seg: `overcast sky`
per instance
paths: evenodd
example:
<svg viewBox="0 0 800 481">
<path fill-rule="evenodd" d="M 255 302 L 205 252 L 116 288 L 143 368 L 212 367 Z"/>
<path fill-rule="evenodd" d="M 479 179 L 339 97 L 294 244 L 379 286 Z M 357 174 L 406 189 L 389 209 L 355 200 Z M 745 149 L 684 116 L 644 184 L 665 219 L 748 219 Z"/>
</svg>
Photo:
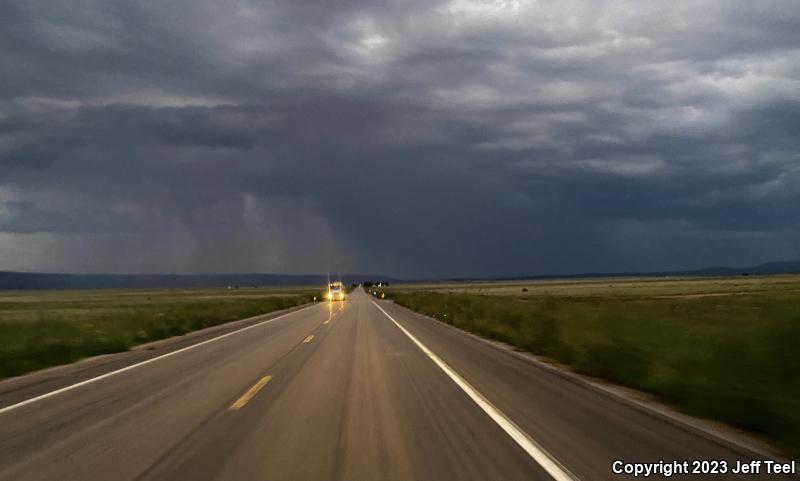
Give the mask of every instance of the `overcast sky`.
<svg viewBox="0 0 800 481">
<path fill-rule="evenodd" d="M 723 264 L 740 265 L 800 257 L 800 8 L 798 0 L 592 1 L 218 1 L 7 0 L 0 3 L 0 270 L 95 272 L 251 272 L 318 273 L 327 270 L 416 277 L 483 276 L 677 269 Z"/>
</svg>

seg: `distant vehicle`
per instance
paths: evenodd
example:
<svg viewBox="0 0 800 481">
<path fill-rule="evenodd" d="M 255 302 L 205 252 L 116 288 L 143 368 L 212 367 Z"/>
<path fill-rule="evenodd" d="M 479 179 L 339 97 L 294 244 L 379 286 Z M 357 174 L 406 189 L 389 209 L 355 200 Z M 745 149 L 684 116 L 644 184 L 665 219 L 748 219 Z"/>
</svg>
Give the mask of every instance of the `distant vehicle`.
<svg viewBox="0 0 800 481">
<path fill-rule="evenodd" d="M 336 281 L 329 284 L 327 297 L 329 301 L 345 301 L 345 292 L 343 284 L 339 281 Z"/>
</svg>

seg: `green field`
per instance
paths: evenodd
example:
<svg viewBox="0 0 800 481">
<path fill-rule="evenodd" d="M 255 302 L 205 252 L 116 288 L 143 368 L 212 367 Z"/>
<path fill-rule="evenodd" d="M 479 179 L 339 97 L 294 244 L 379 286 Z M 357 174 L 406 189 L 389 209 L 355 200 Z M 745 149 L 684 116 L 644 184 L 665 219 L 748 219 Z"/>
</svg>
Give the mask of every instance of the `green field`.
<svg viewBox="0 0 800 481">
<path fill-rule="evenodd" d="M 263 288 L 259 289 L 190 289 L 59 291 L 0 291 L 0 378 L 13 376 L 50 366 L 67 363 L 93 355 L 124 351 L 136 345 L 185 333 L 206 327 L 307 303 L 321 293 L 305 288 Z"/>
<path fill-rule="evenodd" d="M 800 370 L 800 276 L 751 277 L 700 279 L 633 279 L 409 285 L 388 288 L 387 295 L 397 303 L 474 333 L 501 341 L 571 366 L 576 371 L 650 392 L 686 412 L 724 421 L 763 435 L 789 455 L 800 455 L 800 385 L 797 381 Z"/>
</svg>

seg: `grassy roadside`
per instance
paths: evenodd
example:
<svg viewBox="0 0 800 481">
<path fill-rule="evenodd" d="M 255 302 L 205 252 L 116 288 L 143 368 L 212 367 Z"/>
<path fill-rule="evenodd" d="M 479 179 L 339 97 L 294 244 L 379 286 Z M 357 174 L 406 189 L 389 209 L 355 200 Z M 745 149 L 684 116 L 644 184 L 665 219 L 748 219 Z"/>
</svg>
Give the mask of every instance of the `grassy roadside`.
<svg viewBox="0 0 800 481">
<path fill-rule="evenodd" d="M 580 372 L 653 393 L 686 412 L 730 423 L 766 436 L 789 455 L 800 456 L 800 385 L 796 381 L 800 366 L 800 276 L 779 278 L 714 280 L 700 281 L 635 281 L 584 283 L 542 283 L 505 285 L 439 285 L 417 290 L 413 287 L 386 290 L 389 297 L 397 303 L 463 329 L 557 360 Z"/>
<path fill-rule="evenodd" d="M 0 293 L 0 378 L 13 376 L 51 366 L 72 362 L 89 356 L 124 351 L 136 345 L 185 333 L 203 328 L 311 302 L 316 291 L 293 289 L 255 289 L 237 290 L 215 289 L 194 289 L 190 290 L 126 290 L 11 292 Z"/>
</svg>

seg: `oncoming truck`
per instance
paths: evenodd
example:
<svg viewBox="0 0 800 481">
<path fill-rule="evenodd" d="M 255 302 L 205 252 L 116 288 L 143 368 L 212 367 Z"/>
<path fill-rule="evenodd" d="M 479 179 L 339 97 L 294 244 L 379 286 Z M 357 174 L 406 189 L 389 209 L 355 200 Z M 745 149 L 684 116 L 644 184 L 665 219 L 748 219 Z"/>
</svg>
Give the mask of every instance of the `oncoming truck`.
<svg viewBox="0 0 800 481">
<path fill-rule="evenodd" d="M 329 301 L 345 301 L 345 292 L 343 284 L 339 281 L 329 283 L 327 297 Z"/>
</svg>

